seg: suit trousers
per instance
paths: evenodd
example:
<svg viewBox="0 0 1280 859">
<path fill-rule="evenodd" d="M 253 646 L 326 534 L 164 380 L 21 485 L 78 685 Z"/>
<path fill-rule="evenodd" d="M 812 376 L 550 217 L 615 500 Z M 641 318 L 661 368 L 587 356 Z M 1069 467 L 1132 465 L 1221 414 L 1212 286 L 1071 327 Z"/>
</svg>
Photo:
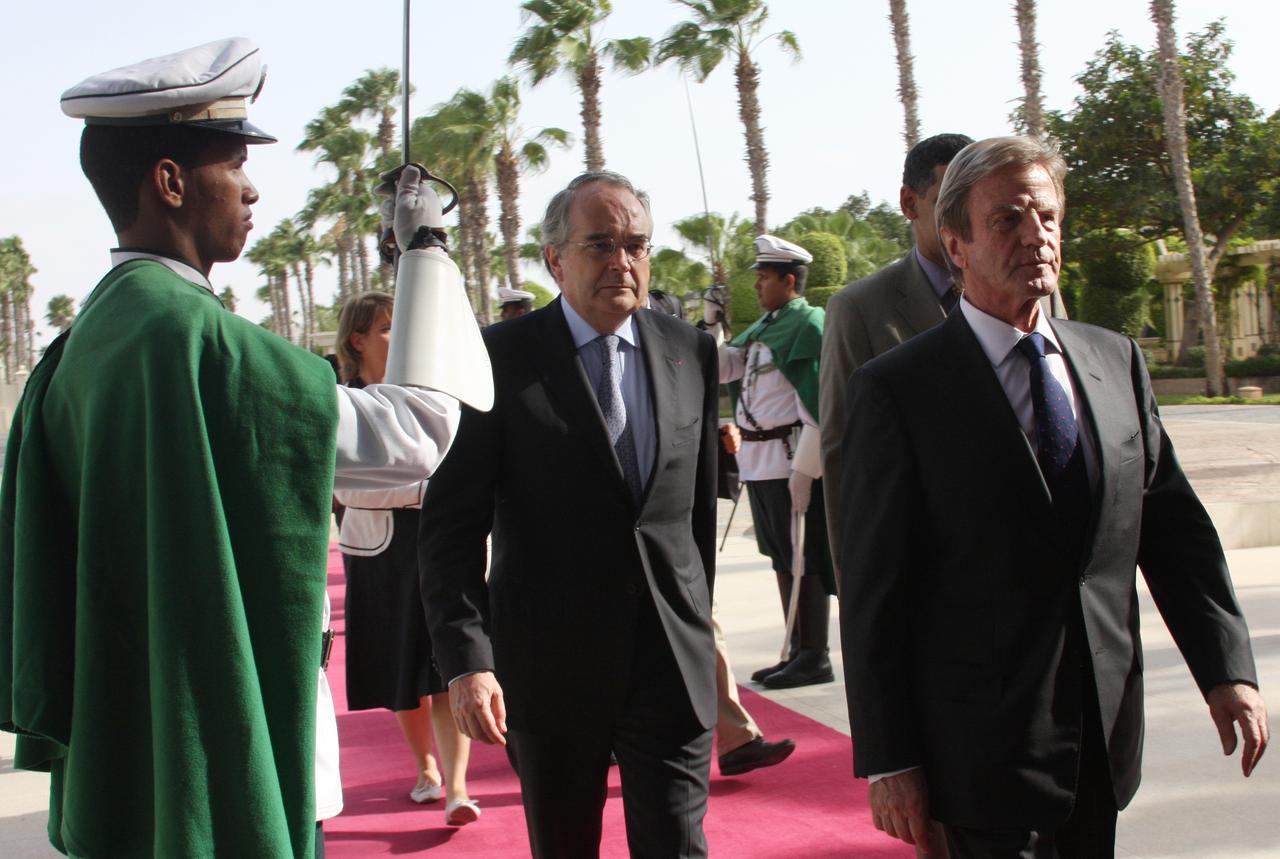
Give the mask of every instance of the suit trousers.
<svg viewBox="0 0 1280 859">
<path fill-rule="evenodd" d="M 1054 830 L 979 830 L 943 825 L 951 859 L 1113 859 L 1118 813 L 1102 729 L 1095 680 L 1086 653 L 1082 616 L 1071 631 L 1077 653 L 1081 654 L 1082 694 L 1082 726 L 1074 805 L 1066 821 Z"/>
<path fill-rule="evenodd" d="M 688 694 L 651 602 L 639 603 L 640 618 L 625 700 L 612 725 L 576 725 L 571 732 L 548 734 L 509 730 L 507 752 L 519 777 L 532 854 L 537 859 L 592 859 L 598 857 L 611 751 L 619 766 L 628 843 L 631 857 L 706 857 L 707 846 L 702 827 L 709 791 L 712 732 L 699 726 L 688 703 Z"/>
<path fill-rule="evenodd" d="M 716 649 L 716 672 L 717 718 L 715 729 L 715 739 L 716 753 L 721 756 L 764 735 L 750 714 L 741 703 L 736 682 L 729 661 L 727 645 L 716 615 L 716 608 L 713 601 L 712 614 L 712 625 Z"/>
</svg>

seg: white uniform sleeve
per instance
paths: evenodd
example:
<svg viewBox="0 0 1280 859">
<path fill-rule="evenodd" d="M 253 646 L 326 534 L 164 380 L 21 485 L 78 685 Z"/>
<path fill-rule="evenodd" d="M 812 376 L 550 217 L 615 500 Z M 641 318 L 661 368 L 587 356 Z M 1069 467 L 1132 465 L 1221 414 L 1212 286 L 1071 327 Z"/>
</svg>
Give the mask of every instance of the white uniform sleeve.
<svg viewBox="0 0 1280 859">
<path fill-rule="evenodd" d="M 372 489 L 404 486 L 430 477 L 451 446 L 459 424 L 460 408 L 457 399 L 432 390 L 386 385 L 370 385 L 360 390 L 336 385 L 339 411 L 335 489 Z"/>
<path fill-rule="evenodd" d="M 420 508 L 425 491 L 427 480 L 404 486 L 381 489 L 336 489 L 334 495 L 340 503 L 349 508 L 381 510 L 390 510 L 400 508 Z"/>
<path fill-rule="evenodd" d="M 717 345 L 719 365 L 719 380 L 722 384 L 739 380 L 745 374 L 746 356 L 746 350 L 738 347 L 729 346 L 725 340 L 723 327 L 719 322 L 705 329 L 712 334 Z"/>
<path fill-rule="evenodd" d="M 815 480 L 820 479 L 823 473 L 819 430 L 817 426 L 806 422 L 801 430 L 792 462 L 792 470 L 803 474 Z"/>
</svg>

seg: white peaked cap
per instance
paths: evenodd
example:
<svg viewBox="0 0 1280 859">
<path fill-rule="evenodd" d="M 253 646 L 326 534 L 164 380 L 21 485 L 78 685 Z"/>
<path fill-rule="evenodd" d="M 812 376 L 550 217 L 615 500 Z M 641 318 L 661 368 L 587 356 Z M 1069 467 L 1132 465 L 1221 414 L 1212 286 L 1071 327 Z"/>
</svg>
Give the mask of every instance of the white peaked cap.
<svg viewBox="0 0 1280 859">
<path fill-rule="evenodd" d="M 515 290 L 505 287 L 498 288 L 498 295 L 500 304 L 505 304 L 515 302 L 532 301 L 535 297 L 533 293 L 522 290 Z"/>
<path fill-rule="evenodd" d="M 228 38 L 97 74 L 69 89 L 61 96 L 61 108 L 67 116 L 86 119 L 87 124 L 152 126 L 176 124 L 192 124 L 233 133 L 264 142 L 275 139 L 247 122 L 247 102 L 257 97 L 266 75 L 258 47 L 247 38 Z"/>
<path fill-rule="evenodd" d="M 752 268 L 757 268 L 762 264 L 782 264 L 786 265 L 805 264 L 812 262 L 813 258 L 812 254 L 802 247 L 786 240 L 769 234 L 762 234 L 754 239 L 754 244 L 756 255 L 756 263 Z"/>
</svg>

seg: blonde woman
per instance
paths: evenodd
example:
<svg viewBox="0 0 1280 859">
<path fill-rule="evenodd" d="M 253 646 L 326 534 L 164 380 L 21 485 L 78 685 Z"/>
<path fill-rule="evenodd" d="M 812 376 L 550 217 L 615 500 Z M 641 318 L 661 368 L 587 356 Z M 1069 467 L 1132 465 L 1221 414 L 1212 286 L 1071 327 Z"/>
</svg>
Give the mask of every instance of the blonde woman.
<svg viewBox="0 0 1280 859">
<path fill-rule="evenodd" d="M 451 715 L 447 688 L 434 663 L 418 585 L 417 532 L 425 481 L 398 489 L 336 492 L 337 500 L 345 506 L 339 538 L 346 574 L 346 690 L 349 710 L 385 708 L 393 711 L 414 758 L 417 780 L 409 795 L 417 803 L 437 802 L 447 793 L 446 822 L 457 827 L 477 820 L 481 810 L 467 794 L 466 778 L 471 740 L 459 733 Z M 348 298 L 340 314 L 337 348 L 341 381 L 354 388 L 383 382 L 390 339 L 393 298 L 387 293 L 367 292 Z M 432 753 L 433 735 L 440 763 Z"/>
</svg>

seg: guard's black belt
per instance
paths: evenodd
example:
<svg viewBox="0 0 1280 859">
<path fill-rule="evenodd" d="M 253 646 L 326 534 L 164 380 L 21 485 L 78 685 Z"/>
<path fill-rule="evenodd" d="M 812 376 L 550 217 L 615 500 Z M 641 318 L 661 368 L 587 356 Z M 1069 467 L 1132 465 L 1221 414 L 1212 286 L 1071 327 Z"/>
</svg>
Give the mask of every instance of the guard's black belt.
<svg viewBox="0 0 1280 859">
<path fill-rule="evenodd" d="M 752 430 L 738 425 L 743 441 L 760 442 L 784 438 L 790 435 L 793 429 L 802 426 L 802 422 L 798 420 L 794 423 L 765 430 Z"/>
</svg>

